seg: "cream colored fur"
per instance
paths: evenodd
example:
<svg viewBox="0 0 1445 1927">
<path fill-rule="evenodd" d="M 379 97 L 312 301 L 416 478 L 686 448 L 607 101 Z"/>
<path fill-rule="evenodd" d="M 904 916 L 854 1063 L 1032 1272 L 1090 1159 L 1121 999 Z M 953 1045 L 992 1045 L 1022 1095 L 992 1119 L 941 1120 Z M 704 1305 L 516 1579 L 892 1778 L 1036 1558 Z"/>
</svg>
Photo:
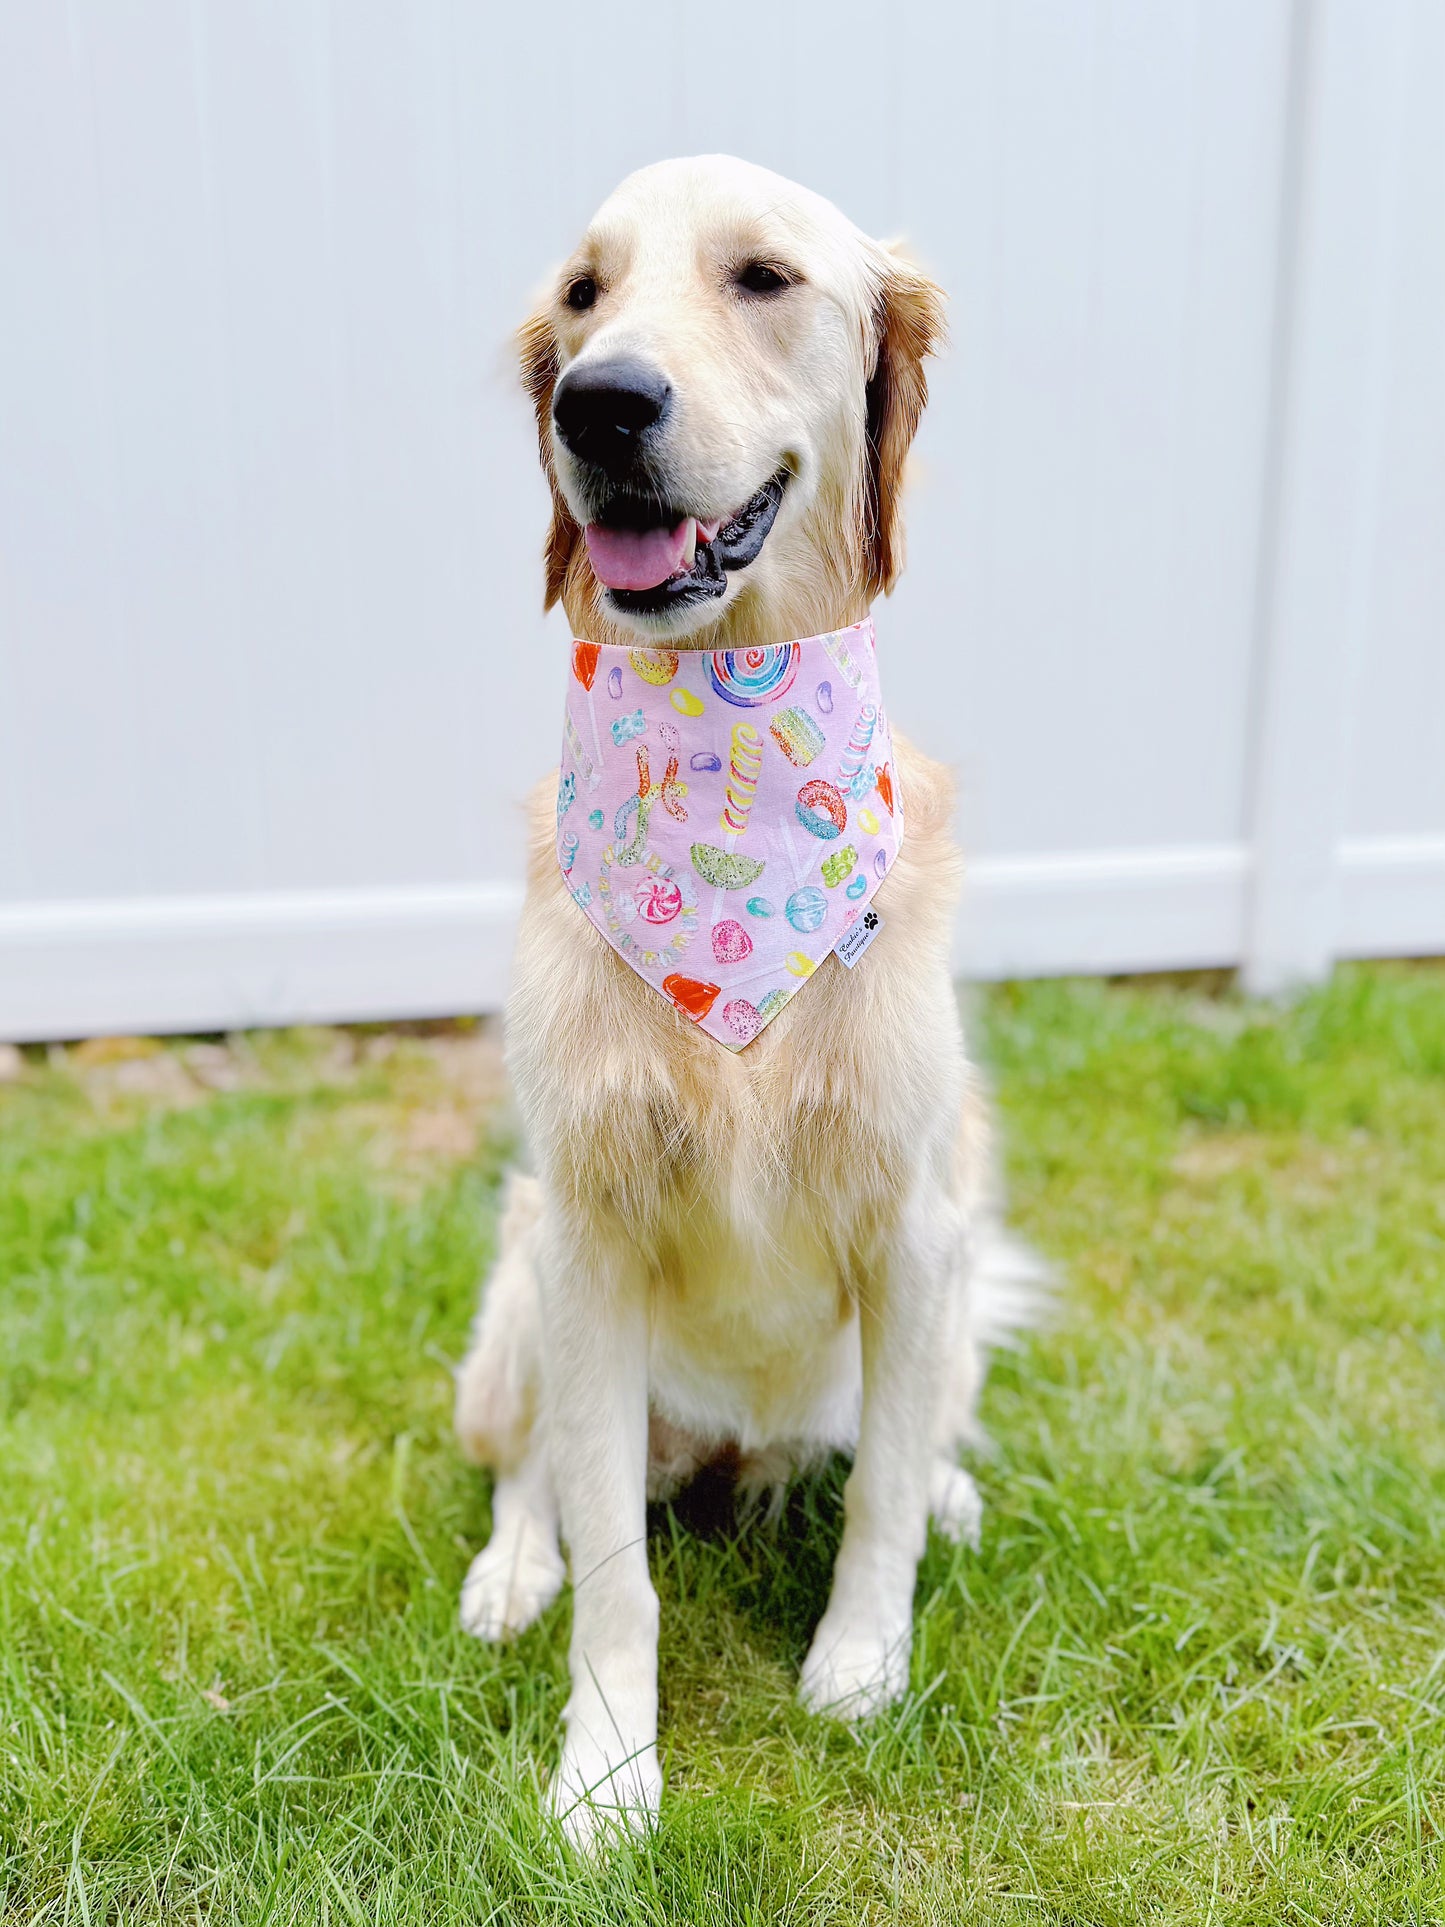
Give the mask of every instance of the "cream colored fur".
<svg viewBox="0 0 1445 1927">
<path fill-rule="evenodd" d="M 855 1717 L 879 1710 L 906 1685 L 915 1572 L 930 1515 L 954 1536 L 975 1537 L 979 1502 L 956 1452 L 971 1430 L 988 1321 L 1009 1321 L 978 1302 L 979 1283 L 1028 1270 L 999 1234 L 988 1197 L 987 1112 L 965 1054 L 948 955 L 959 875 L 948 774 L 895 736 L 908 835 L 877 901 L 885 931 L 851 973 L 832 958 L 750 1046 L 733 1054 L 696 1029 L 622 962 L 570 901 L 554 856 L 554 778 L 532 796 L 528 884 L 507 1018 L 508 1054 L 536 1174 L 512 1179 L 494 1267 L 457 1385 L 457 1431 L 468 1454 L 496 1472 L 493 1539 L 472 1564 L 461 1599 L 464 1624 L 488 1639 L 519 1631 L 552 1601 L 563 1582 L 559 1523 L 575 1583 L 571 1700 L 551 1801 L 571 1837 L 587 1842 L 602 1824 L 641 1825 L 657 1807 L 656 1599 L 647 1570 L 644 1505 L 726 1449 L 738 1453 L 743 1480 L 764 1485 L 836 1448 L 855 1454 L 832 1595 L 802 1669 L 809 1705 Z M 791 476 L 775 529 L 754 565 L 730 578 L 726 599 L 667 631 L 674 647 L 808 636 L 856 621 L 897 573 L 902 461 L 926 393 L 921 365 L 941 326 L 941 299 L 924 277 L 807 192 L 740 161 L 667 162 L 631 178 L 606 205 L 521 341 L 554 500 L 547 575 L 579 637 L 658 641 L 659 626 L 609 613 L 585 559 L 586 490 L 550 430 L 550 387 L 575 357 L 625 349 L 662 365 L 679 399 L 669 446 L 670 498 L 703 517 L 728 515 L 783 464 Z M 749 257 L 786 262 L 799 284 L 765 305 L 740 301 L 729 277 Z M 573 315 L 561 294 L 585 270 L 602 289 L 594 312 Z M 883 665 L 909 643 L 882 624 Z"/>
</svg>

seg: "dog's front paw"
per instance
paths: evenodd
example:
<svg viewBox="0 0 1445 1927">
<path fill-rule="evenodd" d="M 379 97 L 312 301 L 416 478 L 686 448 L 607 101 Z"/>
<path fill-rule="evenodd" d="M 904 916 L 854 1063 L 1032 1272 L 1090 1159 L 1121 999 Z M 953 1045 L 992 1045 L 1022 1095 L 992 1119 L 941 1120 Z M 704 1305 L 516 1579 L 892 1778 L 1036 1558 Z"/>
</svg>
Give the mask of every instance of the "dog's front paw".
<svg viewBox="0 0 1445 1927">
<path fill-rule="evenodd" d="M 612 1758 L 584 1738 L 579 1743 L 569 1738 L 548 1792 L 548 1809 L 572 1847 L 584 1853 L 596 1852 L 620 1837 L 641 1837 L 655 1824 L 661 1796 L 661 1776 L 655 1743 L 640 1742 L 628 1751 L 619 1740 L 611 1750 Z"/>
<path fill-rule="evenodd" d="M 830 1610 L 820 1622 L 803 1665 L 799 1691 L 804 1704 L 811 1711 L 851 1721 L 862 1720 L 881 1712 L 904 1694 L 908 1680 L 912 1627 L 895 1628 L 859 1617 L 835 1618 Z"/>
<path fill-rule="evenodd" d="M 531 1532 L 519 1538 L 493 1541 L 474 1558 L 462 1586 L 460 1610 L 462 1628 L 481 1640 L 496 1642 L 518 1634 L 532 1624 L 559 1595 L 565 1575 L 565 1567 L 556 1543 Z"/>
</svg>

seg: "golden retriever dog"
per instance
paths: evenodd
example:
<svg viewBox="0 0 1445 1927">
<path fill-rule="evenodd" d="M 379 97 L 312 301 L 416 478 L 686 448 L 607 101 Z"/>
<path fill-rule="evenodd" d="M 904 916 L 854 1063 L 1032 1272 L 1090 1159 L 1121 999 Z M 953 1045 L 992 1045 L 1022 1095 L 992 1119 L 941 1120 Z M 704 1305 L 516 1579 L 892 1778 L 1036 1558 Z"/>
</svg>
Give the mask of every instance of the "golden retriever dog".
<svg viewBox="0 0 1445 1927">
<path fill-rule="evenodd" d="M 839 1449 L 853 1454 L 832 1592 L 802 1667 L 801 1696 L 816 1711 L 857 1719 L 887 1707 L 907 1686 L 915 1577 L 930 1518 L 950 1536 L 976 1538 L 980 1501 L 957 1453 L 970 1434 L 986 1348 L 1026 1302 L 1032 1261 L 1000 1231 L 990 1200 L 987 1115 L 965 1051 L 949 953 L 961 864 L 951 838 L 953 787 L 945 770 L 894 738 L 908 836 L 877 897 L 886 927 L 854 970 L 831 958 L 745 1050 L 721 1048 L 631 970 L 573 903 L 556 859 L 555 775 L 532 797 L 527 891 L 506 1018 L 507 1052 L 535 1174 L 514 1176 L 500 1226 L 500 1247 L 457 1384 L 456 1428 L 466 1453 L 495 1472 L 492 1536 L 463 1585 L 462 1623 L 485 1640 L 516 1634 L 552 1603 L 563 1582 L 566 1541 L 574 1589 L 570 1700 L 549 1802 L 573 1841 L 648 1823 L 659 1803 L 656 1595 L 649 1576 L 644 1507 L 726 1453 L 746 1486 L 768 1487 Z M 903 464 L 926 400 L 925 363 L 944 325 L 941 293 L 919 270 L 812 193 L 753 165 L 715 157 L 664 162 L 629 177 L 605 204 L 519 337 L 551 498 L 545 593 L 586 641 L 713 650 L 817 636 L 858 622 L 900 572 Z M 589 559 L 615 530 L 669 557 L 667 580 L 604 588 Z M 884 631 L 881 658 L 908 645 Z"/>
</svg>

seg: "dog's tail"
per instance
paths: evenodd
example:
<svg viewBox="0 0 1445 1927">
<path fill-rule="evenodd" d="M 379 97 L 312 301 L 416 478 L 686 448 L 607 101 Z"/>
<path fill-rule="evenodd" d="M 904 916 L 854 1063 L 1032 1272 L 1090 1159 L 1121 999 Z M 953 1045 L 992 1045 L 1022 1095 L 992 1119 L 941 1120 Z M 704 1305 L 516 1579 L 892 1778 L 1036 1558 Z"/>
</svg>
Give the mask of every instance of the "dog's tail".
<svg viewBox="0 0 1445 1927">
<path fill-rule="evenodd" d="M 976 1227 L 969 1277 L 969 1322 L 976 1342 L 985 1351 L 1016 1344 L 1020 1334 L 1045 1322 L 1059 1293 L 1056 1272 L 1027 1242 L 1007 1229 L 1000 1218 L 989 1212 Z"/>
<path fill-rule="evenodd" d="M 1001 1213 L 990 1205 L 980 1209 L 972 1227 L 968 1259 L 963 1276 L 965 1327 L 955 1348 L 950 1389 L 944 1397 L 942 1444 L 948 1457 L 961 1445 L 988 1454 L 994 1450 L 991 1439 L 980 1423 L 977 1410 L 993 1351 L 1016 1346 L 1023 1334 L 1045 1322 L 1058 1295 L 1055 1271 L 1027 1242 L 1006 1228 Z"/>
</svg>

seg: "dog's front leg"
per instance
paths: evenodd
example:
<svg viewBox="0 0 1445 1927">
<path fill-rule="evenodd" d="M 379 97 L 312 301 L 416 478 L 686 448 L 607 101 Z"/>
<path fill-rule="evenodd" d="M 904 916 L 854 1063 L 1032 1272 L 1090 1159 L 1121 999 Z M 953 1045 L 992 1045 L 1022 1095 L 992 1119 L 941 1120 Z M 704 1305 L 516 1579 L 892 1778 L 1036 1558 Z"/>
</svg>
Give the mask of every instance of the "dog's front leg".
<svg viewBox="0 0 1445 1927">
<path fill-rule="evenodd" d="M 845 1528 L 828 1605 L 804 1662 L 800 1690 L 806 1705 L 850 1719 L 870 1716 L 899 1697 L 907 1685 L 916 1569 L 926 1540 L 930 1480 L 947 1298 L 959 1257 L 960 1215 L 940 1189 L 913 1197 L 891 1239 L 859 1283 L 863 1400 L 856 1458 L 845 1489 Z"/>
<path fill-rule="evenodd" d="M 575 1844 L 587 1845 L 606 1827 L 644 1828 L 657 1811 L 661 1782 L 656 1748 L 658 1604 L 647 1567 L 645 1521 L 648 1415 L 648 1313 L 645 1276 L 620 1239 L 557 1215 L 548 1222 L 542 1248 L 546 1414 L 562 1528 L 567 1541 L 574 1592 L 570 1694 L 562 1759 L 550 1791 L 550 1806 Z"/>
</svg>

